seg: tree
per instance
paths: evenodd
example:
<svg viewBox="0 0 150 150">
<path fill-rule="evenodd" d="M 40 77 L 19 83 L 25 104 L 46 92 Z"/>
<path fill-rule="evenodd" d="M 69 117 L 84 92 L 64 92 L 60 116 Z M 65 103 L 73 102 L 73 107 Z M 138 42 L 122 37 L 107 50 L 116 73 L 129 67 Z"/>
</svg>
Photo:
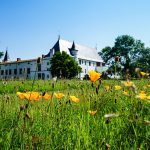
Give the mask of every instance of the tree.
<svg viewBox="0 0 150 150">
<path fill-rule="evenodd" d="M 146 72 L 150 72 L 150 48 L 146 47 L 148 48 L 145 48 L 141 51 L 140 52 L 139 56 L 136 61 L 136 67 L 141 68 L 142 71 Z"/>
<path fill-rule="evenodd" d="M 144 61 L 146 66 L 148 67 L 148 60 L 150 59 L 148 54 L 150 53 L 149 49 L 146 50 L 143 43 L 139 40 L 135 40 L 132 36 L 126 35 L 121 35 L 123 36 L 118 36 L 115 40 L 114 46 L 112 47 L 106 46 L 108 47 L 103 48 L 101 52 L 99 53 L 104 60 L 110 67 L 110 68 L 114 68 L 113 66 L 119 66 L 119 69 L 122 68 L 122 71 L 123 73 L 127 71 L 127 70 L 132 74 L 134 70 L 133 68 L 138 67 L 138 63 L 140 64 Z M 118 57 L 120 58 L 116 65 L 116 63 L 115 58 Z"/>
<path fill-rule="evenodd" d="M 0 52 L 0 59 L 3 55 L 3 52 Z"/>
<path fill-rule="evenodd" d="M 134 51 L 135 45 L 135 41 L 133 37 L 126 35 L 122 35 L 124 36 L 120 36 L 116 39 L 114 47 L 112 48 L 113 54 L 115 54 L 114 58 L 115 56 L 119 56 L 121 58 L 120 61 L 120 62 L 124 69 L 124 71 L 130 68 L 131 62 L 132 54 Z"/>
<path fill-rule="evenodd" d="M 65 78 L 72 78 L 79 74 L 80 73 L 82 69 L 81 68 L 75 60 L 65 52 L 63 50 L 62 54 L 61 52 L 56 52 L 52 58 L 50 62 L 51 62 L 51 66 L 50 70 L 52 74 L 52 76 L 55 76 Z"/>
</svg>

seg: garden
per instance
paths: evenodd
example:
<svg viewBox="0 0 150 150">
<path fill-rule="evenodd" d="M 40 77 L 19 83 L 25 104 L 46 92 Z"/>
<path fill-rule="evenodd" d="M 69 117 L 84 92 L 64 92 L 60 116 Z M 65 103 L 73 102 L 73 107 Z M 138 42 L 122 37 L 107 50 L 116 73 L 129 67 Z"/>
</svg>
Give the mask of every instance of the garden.
<svg viewBox="0 0 150 150">
<path fill-rule="evenodd" d="M 0 149 L 27 149 L 25 150 L 34 149 L 76 149 L 80 150 L 89 149 L 95 150 L 100 149 L 150 149 L 150 80 L 143 77 L 137 80 L 120 80 L 116 79 L 112 80 L 104 80 L 99 73 L 94 72 L 90 72 L 90 80 L 67 80 L 63 79 L 55 81 L 51 80 L 47 81 L 43 80 L 36 80 L 0 81 L 0 126 Z"/>
</svg>

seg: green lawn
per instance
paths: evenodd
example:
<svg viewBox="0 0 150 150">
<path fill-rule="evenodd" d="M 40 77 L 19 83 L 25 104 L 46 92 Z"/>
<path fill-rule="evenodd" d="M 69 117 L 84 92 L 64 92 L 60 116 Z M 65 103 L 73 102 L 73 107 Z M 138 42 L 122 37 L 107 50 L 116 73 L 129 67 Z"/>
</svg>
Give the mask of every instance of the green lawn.
<svg viewBox="0 0 150 150">
<path fill-rule="evenodd" d="M 137 89 L 130 87 L 126 87 L 118 80 L 102 80 L 102 82 L 97 81 L 92 85 L 91 81 L 69 80 L 58 80 L 57 82 L 47 81 L 7 81 L 6 83 L 0 80 L 0 145 L 0 149 L 5 150 L 16 149 L 14 150 L 23 149 L 29 150 L 32 149 L 46 150 L 61 149 L 93 150 L 102 149 L 131 149 L 135 150 L 139 148 L 144 149 L 150 149 L 150 100 L 144 99 L 142 100 L 135 97 L 143 90 L 149 97 L 150 93 L 150 81 L 145 79 L 133 81 Z M 39 101 L 21 99 L 17 96 L 16 92 L 27 92 L 30 91 L 35 91 L 40 93 L 41 95 L 45 92 L 53 96 L 51 100 L 40 99 Z M 66 94 L 62 99 L 58 100 L 54 94 L 60 92 Z M 75 96 L 80 99 L 80 102 L 76 103 L 70 100 L 69 96 Z M 115 90 L 115 85 L 121 86 L 122 90 Z M 95 115 L 90 114 L 89 111 L 97 111 Z M 122 91 L 127 91 L 129 95 L 124 95 Z M 107 114 L 112 114 L 112 117 L 104 116 Z M 109 86 L 109 89 L 108 89 L 104 86 Z"/>
</svg>

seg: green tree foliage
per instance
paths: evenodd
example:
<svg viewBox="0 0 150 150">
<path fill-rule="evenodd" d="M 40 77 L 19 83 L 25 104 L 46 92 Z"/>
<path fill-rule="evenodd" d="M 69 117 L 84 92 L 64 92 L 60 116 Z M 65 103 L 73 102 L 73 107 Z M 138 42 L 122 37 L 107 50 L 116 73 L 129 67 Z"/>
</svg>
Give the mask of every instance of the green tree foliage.
<svg viewBox="0 0 150 150">
<path fill-rule="evenodd" d="M 145 70 L 149 68 L 150 62 L 150 48 L 145 48 L 143 43 L 139 40 L 135 40 L 132 36 L 126 35 L 121 35 L 123 36 L 118 36 L 115 40 L 114 46 L 112 47 L 106 46 L 108 47 L 103 48 L 101 52 L 99 52 L 99 53 L 103 59 L 110 67 L 110 68 L 114 68 L 114 66 L 117 66 L 119 71 L 121 69 L 123 73 L 127 70 L 132 74 L 134 70 L 134 68 L 139 67 L 142 69 L 140 70 Z M 116 62 L 115 59 L 118 55 L 119 59 L 120 57 L 119 62 Z"/>
<path fill-rule="evenodd" d="M 142 71 L 146 72 L 150 72 L 150 48 L 146 47 L 148 48 L 145 48 L 141 51 L 140 52 L 138 59 L 137 57 L 136 64 L 135 62 L 136 67 L 142 68 Z"/>
<path fill-rule="evenodd" d="M 3 52 L 0 52 L 0 59 L 3 55 Z"/>
<path fill-rule="evenodd" d="M 81 68 L 75 60 L 65 52 L 63 50 L 62 54 L 61 52 L 56 52 L 52 58 L 50 62 L 51 62 L 51 67 L 50 69 L 53 77 L 54 76 L 65 78 L 72 78 L 79 74 L 80 73 L 82 69 Z"/>
</svg>

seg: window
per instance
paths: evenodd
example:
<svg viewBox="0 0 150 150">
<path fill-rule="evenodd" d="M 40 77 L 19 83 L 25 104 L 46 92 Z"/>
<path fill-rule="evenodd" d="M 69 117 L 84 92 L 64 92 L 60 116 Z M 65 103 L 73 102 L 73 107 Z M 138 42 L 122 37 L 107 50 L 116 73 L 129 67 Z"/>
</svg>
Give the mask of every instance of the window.
<svg viewBox="0 0 150 150">
<path fill-rule="evenodd" d="M 8 70 L 5 70 L 5 75 L 8 75 Z"/>
<path fill-rule="evenodd" d="M 9 69 L 9 75 L 11 75 L 11 69 Z"/>
<path fill-rule="evenodd" d="M 38 64 L 38 71 L 41 71 L 41 64 Z"/>
<path fill-rule="evenodd" d="M 48 65 L 51 63 L 47 62 L 47 66 Z"/>
<path fill-rule="evenodd" d="M 85 60 L 85 64 L 86 66 L 86 62 Z"/>
<path fill-rule="evenodd" d="M 49 79 L 49 75 L 47 75 L 48 80 Z"/>
<path fill-rule="evenodd" d="M 14 74 L 17 75 L 17 69 L 14 69 Z"/>
<path fill-rule="evenodd" d="M 100 66 L 100 62 L 95 63 L 98 65 L 96 66 Z"/>
<path fill-rule="evenodd" d="M 85 72 L 86 74 L 86 70 L 85 68 Z"/>
<path fill-rule="evenodd" d="M 81 65 L 81 60 L 79 60 L 79 64 Z"/>
<path fill-rule="evenodd" d="M 91 62 L 89 62 L 89 66 L 91 66 Z"/>
<path fill-rule="evenodd" d="M 41 73 L 38 73 L 38 79 L 41 79 Z"/>
<path fill-rule="evenodd" d="M 102 66 L 105 66 L 105 63 L 102 63 Z"/>
<path fill-rule="evenodd" d="M 47 68 L 47 71 L 50 71 L 50 68 Z"/>
<path fill-rule="evenodd" d="M 93 66 L 95 66 L 95 63 L 93 61 Z"/>
<path fill-rule="evenodd" d="M 22 68 L 20 68 L 19 71 L 20 74 L 22 74 Z"/>
<path fill-rule="evenodd" d="M 45 78 L 45 74 L 43 72 L 42 74 L 42 80 L 46 79 Z"/>
<path fill-rule="evenodd" d="M 4 75 L 4 70 L 1 70 L 1 75 Z"/>
<path fill-rule="evenodd" d="M 30 68 L 27 68 L 27 74 L 30 74 Z"/>
</svg>

